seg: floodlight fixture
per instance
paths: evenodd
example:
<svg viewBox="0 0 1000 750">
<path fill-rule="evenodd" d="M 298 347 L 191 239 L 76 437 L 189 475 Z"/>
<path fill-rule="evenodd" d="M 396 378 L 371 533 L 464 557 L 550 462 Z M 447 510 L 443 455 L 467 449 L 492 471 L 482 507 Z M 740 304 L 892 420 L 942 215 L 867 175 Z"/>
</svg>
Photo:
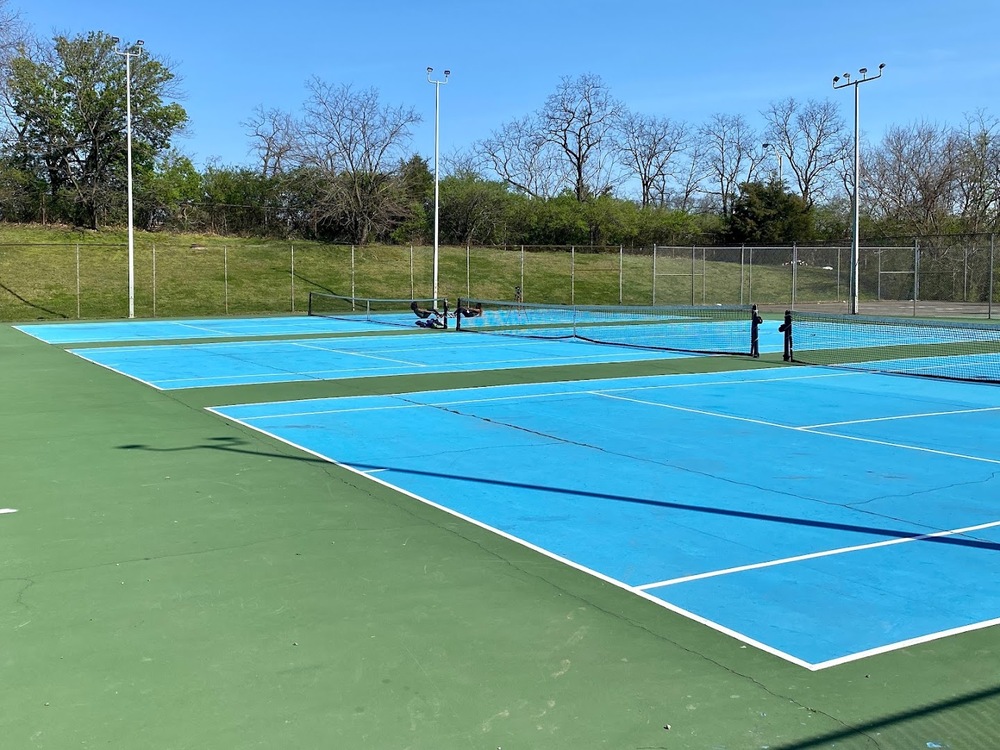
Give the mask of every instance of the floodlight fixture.
<svg viewBox="0 0 1000 750">
<path fill-rule="evenodd" d="M 128 247 L 128 318 L 135 318 L 134 302 L 135 298 L 134 290 L 135 284 L 134 251 L 133 190 L 132 149 L 131 81 L 131 59 L 142 55 L 143 40 L 138 40 L 135 44 L 124 49 L 116 49 L 115 53 L 124 57 L 126 64 L 126 125 L 127 147 L 127 187 Z M 111 37 L 117 46 L 121 40 L 117 37 Z"/>
<path fill-rule="evenodd" d="M 434 68 L 427 67 L 427 81 L 435 86 L 435 117 L 434 140 L 434 224 L 433 257 L 433 281 L 432 296 L 435 306 L 437 305 L 438 295 L 439 265 L 439 139 L 440 87 L 448 82 L 451 71 L 446 69 L 443 80 L 437 80 L 430 78 Z"/>
<path fill-rule="evenodd" d="M 845 80 L 841 83 L 836 76 L 833 80 L 833 88 L 837 89 L 854 86 L 854 175 L 852 208 L 853 218 L 853 233 L 851 255 L 851 291 L 850 314 L 858 314 L 859 286 L 859 216 L 860 212 L 859 197 L 860 167 L 859 88 L 860 84 L 876 80 L 881 77 L 886 63 L 879 63 L 878 74 L 870 78 L 867 77 L 868 69 L 863 67 L 858 70 L 862 77 L 851 82 L 849 73 L 842 74 Z"/>
</svg>

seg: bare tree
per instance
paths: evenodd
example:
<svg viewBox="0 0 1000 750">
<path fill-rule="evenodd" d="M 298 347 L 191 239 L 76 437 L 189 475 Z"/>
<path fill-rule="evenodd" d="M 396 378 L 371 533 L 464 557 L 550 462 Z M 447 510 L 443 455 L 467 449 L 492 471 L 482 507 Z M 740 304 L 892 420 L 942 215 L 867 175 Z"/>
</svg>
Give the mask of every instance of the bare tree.
<svg viewBox="0 0 1000 750">
<path fill-rule="evenodd" d="M 700 145 L 705 154 L 706 176 L 706 193 L 717 199 L 722 214 L 726 217 L 730 216 L 732 203 L 740 183 L 752 179 L 757 168 L 764 158 L 760 150 L 759 136 L 748 124 L 742 115 L 714 114 L 708 122 L 699 128 Z"/>
<path fill-rule="evenodd" d="M 995 231 L 1000 223 L 1000 119 L 980 110 L 966 117 L 965 126 L 958 134 L 958 148 L 956 196 L 958 201 L 956 208 L 963 220 L 964 229 L 970 232 Z"/>
<path fill-rule="evenodd" d="M 610 91 L 599 76 L 588 74 L 575 78 L 564 77 L 555 93 L 549 96 L 540 114 L 543 138 L 555 147 L 568 164 L 572 180 L 572 189 L 578 201 L 610 193 L 622 180 L 623 176 L 616 160 L 620 150 L 615 141 L 616 128 L 624 111 L 622 104 L 612 97 Z"/>
<path fill-rule="evenodd" d="M 565 181 L 565 175 L 560 172 L 560 164 L 541 133 L 540 124 L 535 116 L 527 116 L 505 124 L 475 146 L 479 162 L 490 169 L 515 190 L 535 198 L 546 198 L 554 196 Z"/>
<path fill-rule="evenodd" d="M 259 105 L 254 111 L 251 118 L 241 124 L 246 130 L 251 142 L 250 153 L 255 153 L 259 160 L 262 177 L 272 177 L 282 173 L 290 156 L 294 153 L 296 132 L 294 118 L 289 114 L 277 109 L 266 109 Z"/>
<path fill-rule="evenodd" d="M 314 223 L 327 222 L 336 224 L 357 243 L 364 244 L 375 235 L 388 229 L 404 210 L 399 181 L 394 179 L 406 156 L 405 151 L 411 136 L 410 128 L 422 119 L 412 108 L 388 106 L 382 103 L 376 90 L 354 91 L 350 85 L 332 85 L 315 78 L 308 85 L 310 96 L 304 106 L 304 115 L 298 126 L 295 153 L 297 165 L 311 172 L 318 181 L 315 186 L 319 196 Z"/>
<path fill-rule="evenodd" d="M 799 193 L 807 206 L 812 206 L 818 198 L 829 198 L 830 188 L 841 178 L 841 165 L 851 145 L 844 122 L 837 109 L 831 102 L 810 100 L 803 105 L 789 98 L 778 102 L 774 102 L 762 113 L 768 122 L 766 137 L 783 155 L 796 181 Z"/>
<path fill-rule="evenodd" d="M 872 151 L 866 161 L 868 177 L 861 187 L 874 215 L 896 221 L 925 234 L 940 233 L 944 221 L 952 215 L 957 202 L 956 189 L 960 149 L 959 141 L 953 129 L 925 123 L 906 126 L 895 126 L 889 129 L 879 147 Z"/>
<path fill-rule="evenodd" d="M 620 153 L 622 159 L 639 183 L 640 191 L 640 202 L 643 207 L 651 205 L 664 205 L 681 168 L 677 158 L 689 141 L 689 127 L 684 123 L 674 122 L 669 119 L 626 112 L 621 119 Z"/>
</svg>

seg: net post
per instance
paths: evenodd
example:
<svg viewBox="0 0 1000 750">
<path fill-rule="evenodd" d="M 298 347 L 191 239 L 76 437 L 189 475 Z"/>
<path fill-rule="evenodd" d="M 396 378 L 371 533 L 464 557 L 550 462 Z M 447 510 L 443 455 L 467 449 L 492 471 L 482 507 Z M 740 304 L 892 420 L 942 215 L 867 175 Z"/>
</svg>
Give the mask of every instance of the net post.
<svg viewBox="0 0 1000 750">
<path fill-rule="evenodd" d="M 784 323 L 779 327 L 779 331 L 784 334 L 783 353 L 783 362 L 794 362 L 793 349 L 792 322 L 792 314 L 791 310 L 786 310 L 784 314 Z"/>
<path fill-rule="evenodd" d="M 447 299 L 441 299 L 442 311 L 442 316 L 444 327 L 444 329 L 448 329 L 448 316 L 449 308 Z"/>
</svg>

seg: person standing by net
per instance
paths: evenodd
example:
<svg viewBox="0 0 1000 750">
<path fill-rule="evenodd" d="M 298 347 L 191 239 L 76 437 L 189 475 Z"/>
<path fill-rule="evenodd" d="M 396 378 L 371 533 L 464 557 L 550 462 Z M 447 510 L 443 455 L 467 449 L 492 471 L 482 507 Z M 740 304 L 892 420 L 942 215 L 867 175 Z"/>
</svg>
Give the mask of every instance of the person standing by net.
<svg viewBox="0 0 1000 750">
<path fill-rule="evenodd" d="M 764 321 L 759 314 L 757 305 L 753 304 L 751 311 L 751 356 L 754 358 L 759 358 L 759 325 Z"/>
</svg>

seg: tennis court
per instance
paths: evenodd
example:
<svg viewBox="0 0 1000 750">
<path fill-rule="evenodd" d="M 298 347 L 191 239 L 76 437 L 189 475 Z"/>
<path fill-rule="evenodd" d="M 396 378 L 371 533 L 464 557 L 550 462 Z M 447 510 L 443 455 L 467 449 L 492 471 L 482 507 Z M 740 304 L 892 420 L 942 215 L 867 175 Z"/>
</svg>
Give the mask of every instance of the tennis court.
<svg viewBox="0 0 1000 750">
<path fill-rule="evenodd" d="M 784 370 L 531 385 L 225 407 L 213 411 L 472 520 L 801 665 L 819 668 L 997 621 L 1000 610 L 1000 476 L 1000 394 L 997 389 L 804 368 L 793 373 Z"/>
<path fill-rule="evenodd" d="M 618 363 L 677 358 L 689 355 L 673 352 L 596 345 L 577 341 L 516 340 L 447 331 L 429 331 L 408 335 L 319 338 L 296 340 L 191 344 L 165 344 L 153 346 L 97 347 L 70 350 L 79 357 L 162 390 L 255 384 L 474 371 L 603 363 Z"/>
<path fill-rule="evenodd" d="M 365 320 L 349 321 L 312 316 L 266 317 L 187 320 L 140 320 L 53 324 L 49 323 L 20 325 L 15 328 L 44 342 L 57 345 L 116 342 L 225 338 L 238 338 L 311 334 L 352 333 L 384 331 L 384 326 Z"/>
<path fill-rule="evenodd" d="M 994 669 L 1000 601 L 1000 471 L 1000 391 L 996 386 L 842 370 L 921 369 L 939 359 L 989 373 L 996 357 L 951 341 L 954 328 L 914 335 L 927 356 L 905 360 L 899 335 L 891 348 L 871 329 L 850 328 L 849 342 L 825 321 L 801 325 L 807 356 L 828 356 L 836 368 L 782 365 L 783 338 L 773 318 L 760 327 L 761 360 L 588 343 L 580 339 L 651 334 L 649 323 L 564 315 L 535 323 L 517 310 L 510 336 L 415 330 L 390 334 L 376 321 L 299 318 L 22 326 L 1 333 L 5 425 L 3 530 L 8 601 L 4 732 L 14 746 L 235 747 L 582 748 L 698 748 L 786 750 L 993 747 L 1000 696 Z M 746 320 L 700 321 L 701 311 L 664 322 L 676 335 L 746 344 Z"/>
</svg>

